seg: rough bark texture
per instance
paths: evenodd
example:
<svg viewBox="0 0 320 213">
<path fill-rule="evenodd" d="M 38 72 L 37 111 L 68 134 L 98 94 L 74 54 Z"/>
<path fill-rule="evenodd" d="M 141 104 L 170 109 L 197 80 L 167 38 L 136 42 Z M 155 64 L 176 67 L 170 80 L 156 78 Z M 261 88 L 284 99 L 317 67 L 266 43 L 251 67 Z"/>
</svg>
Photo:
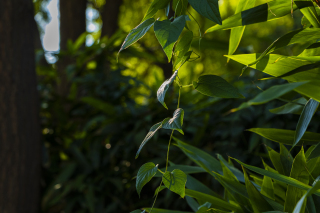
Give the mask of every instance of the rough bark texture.
<svg viewBox="0 0 320 213">
<path fill-rule="evenodd" d="M 114 0 L 112 1 L 107 1 L 103 8 L 103 10 L 101 13 L 102 20 L 103 24 L 101 31 L 101 37 L 106 36 L 111 37 L 116 31 L 119 28 L 118 23 L 118 18 L 120 11 L 119 9 L 123 1 L 124 0 Z"/>
<path fill-rule="evenodd" d="M 83 33 L 86 32 L 86 14 L 87 0 L 60 0 L 60 42 L 60 50 L 63 51 L 67 49 L 67 42 L 70 38 L 73 42 Z M 58 87 L 58 92 L 62 97 L 68 94 L 69 87 L 66 73 L 66 69 L 69 64 L 73 62 L 70 58 L 64 57 L 59 59 L 58 64 L 58 69 L 60 80 Z"/>
<path fill-rule="evenodd" d="M 40 200 L 40 183 L 41 153 L 39 119 L 37 86 L 35 70 L 33 25 L 34 23 L 33 14 L 33 5 L 32 0 L 12 0 L 8 1 L 0 1 L 0 213 L 35 213 L 39 212 Z"/>
</svg>

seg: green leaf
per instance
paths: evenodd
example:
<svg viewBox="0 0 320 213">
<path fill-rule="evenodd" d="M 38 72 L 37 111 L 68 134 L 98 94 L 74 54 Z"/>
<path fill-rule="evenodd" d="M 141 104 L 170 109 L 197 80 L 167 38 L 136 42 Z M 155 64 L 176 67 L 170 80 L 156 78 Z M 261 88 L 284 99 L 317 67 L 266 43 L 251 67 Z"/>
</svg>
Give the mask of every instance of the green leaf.
<svg viewBox="0 0 320 213">
<path fill-rule="evenodd" d="M 183 55 L 184 56 L 178 57 L 177 58 L 174 65 L 174 69 L 179 69 L 179 67 L 180 67 L 186 62 L 190 59 L 191 55 L 193 52 L 194 51 L 188 51 L 188 52 Z"/>
<path fill-rule="evenodd" d="M 148 19 L 152 18 L 158 11 L 159 10 L 165 8 L 170 2 L 170 0 L 154 0 L 148 9 L 148 10 L 145 15 L 142 21 L 143 22 Z"/>
<path fill-rule="evenodd" d="M 142 213 L 146 211 L 142 211 L 138 209 L 139 210 L 135 210 L 129 213 Z"/>
<path fill-rule="evenodd" d="M 201 93 L 205 95 L 213 97 L 230 98 L 244 98 L 244 96 L 240 94 L 236 88 L 235 88 L 225 80 L 222 78 L 218 76 L 214 75 L 201 75 L 196 83 L 194 80 L 193 84 L 194 88 Z"/>
<path fill-rule="evenodd" d="M 232 55 L 236 50 L 239 45 L 245 29 L 245 26 L 241 26 L 243 27 L 239 27 L 231 29 L 230 37 L 229 42 L 229 46 L 228 55 Z M 240 0 L 237 6 L 235 13 L 236 14 L 253 7 L 255 3 L 255 0 Z"/>
<path fill-rule="evenodd" d="M 316 101 L 312 99 L 310 99 L 306 104 L 301 114 L 296 128 L 293 146 L 291 147 L 294 147 L 301 139 L 306 131 L 307 128 L 311 120 L 319 105 L 319 102 Z"/>
<path fill-rule="evenodd" d="M 189 4 L 201 15 L 207 18 L 212 21 L 217 23 L 221 25 L 222 24 L 222 20 L 220 15 L 219 8 L 218 0 L 188 0 Z"/>
<path fill-rule="evenodd" d="M 261 194 L 273 200 L 275 200 L 275 195 L 274 190 L 275 192 L 274 185 L 271 178 L 266 176 L 265 177 L 264 175 L 262 184 L 261 189 Z M 268 169 L 266 168 L 265 168 L 266 170 Z"/>
<path fill-rule="evenodd" d="M 310 160 L 314 158 L 316 158 L 320 156 L 320 143 L 318 143 L 314 148 L 308 157 L 308 160 Z"/>
<path fill-rule="evenodd" d="M 182 134 L 184 134 L 182 130 L 183 121 L 184 115 L 184 110 L 180 108 L 179 108 L 174 111 L 173 118 L 166 118 L 162 123 L 162 128 L 167 129 L 169 129 L 176 130 Z"/>
<path fill-rule="evenodd" d="M 283 168 L 284 174 L 284 175 L 289 176 L 291 171 L 293 162 L 293 158 L 291 154 L 284 145 L 280 143 L 280 160 Z"/>
<path fill-rule="evenodd" d="M 192 198 L 188 196 L 184 197 L 186 198 L 186 201 L 193 211 L 196 212 L 198 210 L 199 206 L 198 202 L 193 198 Z"/>
<path fill-rule="evenodd" d="M 186 13 L 188 4 L 188 0 L 173 0 L 172 6 L 172 10 L 175 11 L 176 16 L 185 15 Z"/>
<path fill-rule="evenodd" d="M 298 0 L 300 1 L 295 0 L 294 2 L 300 10 L 304 16 L 304 17 L 308 19 L 308 20 L 315 28 L 319 28 L 320 26 L 320 22 L 319 17 L 314 6 L 313 2 L 310 0 Z M 303 6 L 306 4 L 310 5 L 307 7 Z"/>
<path fill-rule="evenodd" d="M 176 194 L 180 195 L 183 199 L 185 195 L 185 187 L 187 180 L 187 176 L 185 173 L 178 169 L 176 169 L 171 172 L 168 171 L 163 175 L 162 180 L 164 184 L 167 188 L 173 192 L 178 193 Z"/>
<path fill-rule="evenodd" d="M 174 21 L 172 22 L 168 20 L 160 21 L 156 21 L 154 25 L 154 28 L 155 34 L 157 38 L 168 58 L 168 62 L 170 62 L 172 57 L 173 49 L 174 45 L 177 41 L 182 31 L 185 26 L 186 22 L 190 20 L 188 16 L 187 15 L 183 15 L 174 19 Z"/>
<path fill-rule="evenodd" d="M 260 55 L 258 59 L 247 65 L 250 66 L 254 64 L 255 64 L 261 59 L 265 56 L 278 49 L 292 44 L 299 43 L 303 43 L 309 41 L 315 41 L 319 38 L 320 30 L 319 28 L 304 28 L 306 29 L 301 29 L 293 31 L 282 36 L 275 41 Z"/>
<path fill-rule="evenodd" d="M 307 102 L 307 100 L 303 97 L 300 98 L 292 101 L 292 103 L 288 103 L 280 107 L 268 110 L 272 113 L 277 114 L 288 114 L 292 113 L 293 114 L 301 114 L 302 110 L 303 110 L 304 106 Z"/>
<path fill-rule="evenodd" d="M 319 102 L 320 102 L 320 80 L 313 80 L 315 81 L 310 81 L 307 83 L 295 89 L 295 91 L 301 94 L 311 98 Z"/>
<path fill-rule="evenodd" d="M 234 28 L 236 27 L 248 25 L 267 21 L 275 20 L 284 16 L 291 13 L 291 1 L 283 0 L 274 0 L 272 1 L 267 2 L 269 3 L 262 4 L 250 9 L 237 13 L 236 14 L 231 16 L 224 20 L 223 19 L 222 25 L 216 25 L 210 28 L 205 32 L 208 33 L 217 30 Z M 293 5 L 293 10 L 297 9 L 296 5 Z"/>
<path fill-rule="evenodd" d="M 198 190 L 196 191 L 200 192 L 214 196 L 220 198 L 220 195 L 215 192 L 212 190 L 207 186 L 201 182 L 189 175 L 187 175 L 187 180 L 186 187 L 189 189 L 194 190 Z"/>
<path fill-rule="evenodd" d="M 309 183 L 309 173 L 307 170 L 306 159 L 304 153 L 303 146 L 301 150 L 299 153 L 295 158 L 293 162 L 292 169 L 290 175 L 290 177 L 302 183 L 307 184 Z M 287 191 L 286 195 L 287 194 L 285 202 L 285 206 L 284 211 L 291 212 L 295 209 L 294 208 L 299 200 L 301 199 L 305 192 L 305 190 L 302 190 L 288 184 Z M 305 208 L 306 203 L 302 204 Z"/>
<path fill-rule="evenodd" d="M 136 182 L 136 187 L 139 197 L 142 189 L 144 185 L 148 183 L 156 173 L 158 169 L 158 164 L 157 167 L 154 163 L 150 162 L 149 163 L 145 163 L 145 164 L 141 166 L 138 172 Z"/>
<path fill-rule="evenodd" d="M 162 126 L 161 127 L 162 123 L 163 122 L 160 122 L 156 124 L 151 127 L 148 133 L 141 144 L 136 154 L 136 157 L 135 158 L 137 159 L 141 150 L 143 147 L 153 136 Z"/>
<path fill-rule="evenodd" d="M 153 18 L 149 18 L 144 21 L 135 28 L 130 31 L 122 45 L 120 49 L 118 54 L 123 50 L 127 48 L 136 42 L 143 37 L 150 28 L 154 25 L 155 21 L 155 19 Z"/>
<path fill-rule="evenodd" d="M 319 56 L 320 54 L 320 42 L 316 42 L 318 43 L 314 43 L 305 49 L 299 56 L 302 57 Z M 320 12 L 320 9 L 319 10 Z"/>
<path fill-rule="evenodd" d="M 315 181 L 312 186 L 313 187 L 309 189 L 301 198 L 296 205 L 293 211 L 293 213 L 299 213 L 303 212 L 304 203 L 305 203 L 307 198 L 313 194 L 318 190 L 320 189 L 320 185 L 319 176 Z"/>
<path fill-rule="evenodd" d="M 188 30 L 187 32 L 182 35 L 175 48 L 174 53 L 176 55 L 176 59 L 174 62 L 173 68 L 174 67 L 176 70 L 177 65 L 183 60 L 186 53 L 188 53 L 189 48 L 190 48 L 193 37 L 193 32 Z"/>
<path fill-rule="evenodd" d="M 244 168 L 243 167 L 243 171 L 245 179 L 245 183 L 249 198 L 251 204 L 253 208 L 254 212 L 260 212 L 273 210 L 273 209 L 270 205 L 264 198 L 251 182 Z"/>
<path fill-rule="evenodd" d="M 167 109 L 168 109 L 164 101 L 166 93 L 169 88 L 170 84 L 172 84 L 176 77 L 178 73 L 178 71 L 175 71 L 173 75 L 172 75 L 170 79 L 166 80 L 159 88 L 157 92 L 157 98 L 160 103 Z"/>
<path fill-rule="evenodd" d="M 209 202 L 213 205 L 211 206 L 220 210 L 230 210 L 238 212 L 243 212 L 241 208 L 238 206 L 227 202 L 219 198 L 206 194 L 192 190 L 188 189 L 186 189 L 186 195 L 197 199 L 205 202 Z"/>
<path fill-rule="evenodd" d="M 308 83 L 306 82 L 294 82 L 296 83 L 291 83 L 273 86 L 264 91 L 259 94 L 254 98 L 247 102 L 241 104 L 238 108 L 232 109 L 233 112 L 243 109 L 247 108 L 253 105 L 258 105 L 266 103 L 272 100 L 276 99 L 289 92 L 297 88 L 302 85 Z"/>
<path fill-rule="evenodd" d="M 168 166 L 167 171 L 173 171 L 174 169 L 178 169 L 182 171 L 187 174 L 203 173 L 206 172 L 203 168 L 196 166 L 179 165 L 174 165 L 172 166 Z M 156 172 L 158 173 L 154 176 L 157 177 L 162 177 L 162 174 L 160 172 Z M 165 170 L 165 168 L 161 168 L 163 169 L 159 169 L 161 170 Z"/>
<path fill-rule="evenodd" d="M 291 130 L 278 129 L 270 128 L 254 128 L 247 130 L 253 132 L 269 140 L 280 143 L 288 145 L 292 145 L 293 144 L 295 131 Z M 302 143 L 305 145 L 313 145 L 317 144 L 320 140 L 320 134 L 311 132 L 305 132 L 304 136 L 302 138 L 298 144 L 298 145 L 302 145 Z"/>
</svg>

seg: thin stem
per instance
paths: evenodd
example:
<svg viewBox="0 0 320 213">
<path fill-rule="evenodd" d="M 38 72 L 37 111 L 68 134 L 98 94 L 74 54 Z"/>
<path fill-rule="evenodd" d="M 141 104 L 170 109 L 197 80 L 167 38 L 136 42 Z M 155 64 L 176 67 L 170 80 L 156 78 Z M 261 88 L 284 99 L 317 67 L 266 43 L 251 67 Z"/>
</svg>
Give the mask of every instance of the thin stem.
<svg viewBox="0 0 320 213">
<path fill-rule="evenodd" d="M 166 174 L 160 170 L 159 168 L 158 171 L 163 174 Z"/>
<path fill-rule="evenodd" d="M 179 108 L 180 102 L 180 91 L 181 87 L 179 87 L 179 95 L 178 99 L 177 110 Z"/>
<path fill-rule="evenodd" d="M 170 146 L 173 134 L 174 130 L 172 130 L 169 141 L 167 153 L 166 167 L 165 172 L 167 172 L 169 158 L 169 154 Z"/>
<path fill-rule="evenodd" d="M 193 86 L 193 84 L 188 84 L 190 85 L 182 85 L 181 88 L 184 88 Z"/>
</svg>

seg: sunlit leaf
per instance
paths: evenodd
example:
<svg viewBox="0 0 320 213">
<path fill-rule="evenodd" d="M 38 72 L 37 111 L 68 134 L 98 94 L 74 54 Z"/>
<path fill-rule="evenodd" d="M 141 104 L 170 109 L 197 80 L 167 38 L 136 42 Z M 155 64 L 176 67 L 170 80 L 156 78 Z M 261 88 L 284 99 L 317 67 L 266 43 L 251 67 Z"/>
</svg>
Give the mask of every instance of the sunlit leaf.
<svg viewBox="0 0 320 213">
<path fill-rule="evenodd" d="M 185 187 L 187 180 L 187 176 L 185 173 L 178 169 L 176 169 L 171 172 L 168 171 L 163 175 L 162 180 L 165 186 L 170 190 L 178 194 L 183 198 L 184 198 L 185 194 Z"/>
<path fill-rule="evenodd" d="M 145 164 L 141 166 L 138 172 L 136 180 L 136 188 L 139 195 L 139 198 L 142 189 L 145 184 L 149 182 L 156 173 L 158 169 L 158 166 L 151 162 L 147 163 L 145 163 Z"/>
<path fill-rule="evenodd" d="M 222 23 L 221 16 L 220 16 L 218 0 L 188 0 L 188 1 L 193 8 L 201 15 L 211 20 L 212 21 L 217 23 L 221 25 Z"/>
<path fill-rule="evenodd" d="M 154 0 L 148 9 L 148 10 L 145 15 L 142 21 L 142 22 L 153 17 L 158 11 L 159 10 L 165 8 L 169 4 L 170 0 Z"/>
<path fill-rule="evenodd" d="M 187 15 L 183 15 L 174 19 L 174 21 L 172 22 L 168 20 L 158 21 L 155 22 L 154 27 L 155 34 L 164 51 L 168 58 L 168 62 L 170 62 L 172 57 L 173 49 L 174 45 L 177 41 L 184 27 L 185 27 L 186 21 L 190 21 L 189 17 Z"/>
<path fill-rule="evenodd" d="M 179 108 L 175 110 L 172 118 L 166 118 L 162 123 L 162 128 L 166 129 L 170 129 L 179 131 L 182 134 L 184 134 L 182 130 L 183 121 L 184 115 L 184 110 L 180 108 Z"/>
<path fill-rule="evenodd" d="M 188 51 L 191 45 L 191 44 L 193 37 L 193 32 L 188 30 L 188 31 L 183 34 L 175 47 L 174 54 L 176 55 L 176 59 L 174 62 L 173 68 L 174 67 L 175 69 L 176 67 L 183 59 L 185 55 Z"/>
<path fill-rule="evenodd" d="M 320 26 L 320 22 L 319 17 L 317 13 L 314 5 L 312 0 L 302 0 L 304 1 L 298 0 L 294 0 L 294 2 L 300 10 L 304 16 L 304 17 L 308 19 L 308 20 L 314 27 L 319 28 Z M 308 4 L 308 6 L 307 7 L 304 5 Z"/>
<path fill-rule="evenodd" d="M 176 70 L 173 75 L 172 75 L 170 79 L 166 80 L 159 88 L 157 92 L 157 97 L 159 102 L 167 109 L 168 109 L 164 101 L 166 93 L 169 88 L 170 84 L 172 84 L 176 77 L 178 73 Z"/>
<path fill-rule="evenodd" d="M 232 85 L 222 78 L 218 76 L 214 75 L 203 75 L 199 77 L 197 82 L 194 81 L 193 84 L 194 88 L 201 93 L 205 95 L 213 97 L 230 98 L 244 98 L 244 96 L 239 93 L 237 89 L 232 86 Z"/>
</svg>

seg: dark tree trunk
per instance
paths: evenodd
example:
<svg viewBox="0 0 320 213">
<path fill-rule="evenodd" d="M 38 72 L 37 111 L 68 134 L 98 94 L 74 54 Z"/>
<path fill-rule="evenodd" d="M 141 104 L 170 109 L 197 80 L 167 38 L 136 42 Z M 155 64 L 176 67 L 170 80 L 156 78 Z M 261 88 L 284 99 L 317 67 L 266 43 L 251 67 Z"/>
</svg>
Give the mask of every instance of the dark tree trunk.
<svg viewBox="0 0 320 213">
<path fill-rule="evenodd" d="M 114 0 L 112 1 L 107 1 L 105 4 L 101 13 L 101 16 L 103 24 L 101 31 L 101 37 L 106 36 L 107 36 L 110 38 L 116 31 L 119 28 L 118 23 L 118 18 L 120 11 L 119 9 L 123 1 L 124 0 Z"/>
<path fill-rule="evenodd" d="M 33 32 L 34 20 L 33 5 L 32 0 L 12 0 L 8 1 L 0 1 L 0 213 L 35 213 L 39 212 L 40 200 L 40 186 L 41 152 L 39 120 L 39 116 L 37 86 L 35 70 L 34 45 L 34 30 Z"/>
<path fill-rule="evenodd" d="M 70 38 L 73 42 L 83 33 L 86 32 L 86 14 L 87 0 L 60 0 L 60 42 L 60 51 L 63 51 L 67 49 L 67 42 Z M 58 87 L 58 93 L 62 96 L 68 95 L 69 87 L 66 73 L 66 69 L 69 64 L 74 62 L 69 58 L 63 57 L 58 60 L 58 69 L 60 81 Z"/>
</svg>

